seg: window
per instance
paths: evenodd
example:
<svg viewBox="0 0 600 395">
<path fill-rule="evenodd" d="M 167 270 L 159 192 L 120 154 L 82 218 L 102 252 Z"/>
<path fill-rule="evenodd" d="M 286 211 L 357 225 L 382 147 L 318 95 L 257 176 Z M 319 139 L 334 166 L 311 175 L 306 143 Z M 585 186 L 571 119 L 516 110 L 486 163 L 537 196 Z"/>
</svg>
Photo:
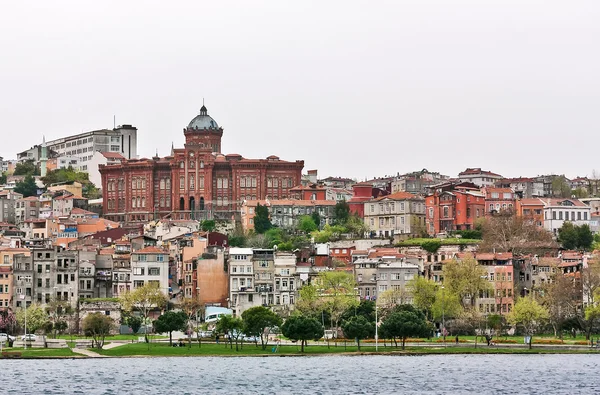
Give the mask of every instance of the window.
<svg viewBox="0 0 600 395">
<path fill-rule="evenodd" d="M 180 176 L 180 189 L 185 189 L 185 178 L 184 176 Z"/>
<path fill-rule="evenodd" d="M 142 267 L 134 267 L 133 270 L 133 274 L 136 275 L 144 275 L 144 268 Z"/>
<path fill-rule="evenodd" d="M 155 276 L 156 276 L 160 275 L 160 268 L 148 268 L 148 275 Z"/>
</svg>

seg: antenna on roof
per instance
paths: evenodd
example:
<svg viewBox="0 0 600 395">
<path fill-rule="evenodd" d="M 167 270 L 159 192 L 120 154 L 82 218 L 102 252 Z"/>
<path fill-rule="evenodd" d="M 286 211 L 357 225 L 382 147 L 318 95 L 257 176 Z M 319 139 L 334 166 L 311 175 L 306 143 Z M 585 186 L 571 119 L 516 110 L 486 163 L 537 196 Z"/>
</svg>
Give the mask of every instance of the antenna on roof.
<svg viewBox="0 0 600 395">
<path fill-rule="evenodd" d="M 113 129 L 116 129 L 116 115 L 113 115 Z"/>
</svg>

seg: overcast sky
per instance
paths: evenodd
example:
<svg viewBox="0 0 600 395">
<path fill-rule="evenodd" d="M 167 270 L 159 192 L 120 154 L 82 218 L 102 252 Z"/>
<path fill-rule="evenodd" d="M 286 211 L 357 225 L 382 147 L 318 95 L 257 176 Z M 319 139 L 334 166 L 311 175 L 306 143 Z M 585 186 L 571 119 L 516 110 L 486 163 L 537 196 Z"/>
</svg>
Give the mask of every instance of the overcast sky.
<svg viewBox="0 0 600 395">
<path fill-rule="evenodd" d="M 600 1 L 505 0 L 441 1 L 197 1 L 52 1 L 3 2 L 0 14 L 0 157 L 9 158 L 43 140 L 113 126 L 113 114 L 118 124 L 134 124 L 138 129 L 138 151 L 141 156 L 169 155 L 172 141 L 181 148 L 184 141 L 182 130 L 199 111 L 203 97 L 210 114 L 224 128 L 223 153 L 238 153 L 248 158 L 263 158 L 274 154 L 285 160 L 305 159 L 305 169 L 319 169 L 319 176 L 375 177 L 425 168 L 453 176 L 466 167 L 480 167 L 508 176 L 530 176 L 555 172 L 570 176 L 591 175 L 592 169 L 600 169 L 596 147 L 600 101 Z"/>
</svg>

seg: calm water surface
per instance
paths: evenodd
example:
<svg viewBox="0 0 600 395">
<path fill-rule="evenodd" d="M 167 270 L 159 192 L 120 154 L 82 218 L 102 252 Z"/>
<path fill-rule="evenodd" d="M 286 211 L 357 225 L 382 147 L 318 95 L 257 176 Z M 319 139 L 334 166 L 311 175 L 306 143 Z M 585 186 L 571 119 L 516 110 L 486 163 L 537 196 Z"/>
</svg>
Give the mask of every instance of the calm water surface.
<svg viewBox="0 0 600 395">
<path fill-rule="evenodd" d="M 174 394 L 178 395 L 203 393 L 216 394 L 471 394 L 600 394 L 600 355 L 481 355 L 471 356 L 442 355 L 438 356 L 359 356 L 208 358 L 135 358 L 113 359 L 0 361 L 0 394 Z"/>
</svg>

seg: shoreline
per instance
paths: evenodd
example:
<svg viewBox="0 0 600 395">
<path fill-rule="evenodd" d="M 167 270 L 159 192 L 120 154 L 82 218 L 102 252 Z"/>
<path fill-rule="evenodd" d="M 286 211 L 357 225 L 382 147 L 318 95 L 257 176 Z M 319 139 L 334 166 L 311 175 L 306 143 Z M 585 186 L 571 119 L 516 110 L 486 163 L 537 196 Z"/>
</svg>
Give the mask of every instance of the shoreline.
<svg viewBox="0 0 600 395">
<path fill-rule="evenodd" d="M 408 350 L 382 351 L 378 352 L 372 351 L 353 351 L 325 352 L 313 353 L 309 352 L 301 353 L 269 353 L 249 354 L 242 351 L 237 354 L 220 354 L 216 353 L 179 355 L 175 354 L 169 355 L 106 355 L 98 354 L 97 356 L 83 355 L 62 356 L 40 355 L 29 355 L 20 357 L 8 358 L 0 358 L 6 360 L 43 359 L 63 360 L 68 359 L 76 360 L 81 359 L 104 359 L 127 358 L 236 358 L 240 357 L 265 358 L 302 357 L 358 356 L 419 356 L 434 355 L 438 356 L 447 355 L 536 355 L 547 354 L 551 355 L 564 354 L 579 354 L 583 355 L 588 354 L 595 355 L 600 354 L 600 351 L 593 349 L 566 349 L 562 350 L 557 348 L 547 349 L 540 348 L 531 350 L 527 349 L 493 348 L 493 349 L 453 350 L 444 349 L 428 350 Z"/>
</svg>

